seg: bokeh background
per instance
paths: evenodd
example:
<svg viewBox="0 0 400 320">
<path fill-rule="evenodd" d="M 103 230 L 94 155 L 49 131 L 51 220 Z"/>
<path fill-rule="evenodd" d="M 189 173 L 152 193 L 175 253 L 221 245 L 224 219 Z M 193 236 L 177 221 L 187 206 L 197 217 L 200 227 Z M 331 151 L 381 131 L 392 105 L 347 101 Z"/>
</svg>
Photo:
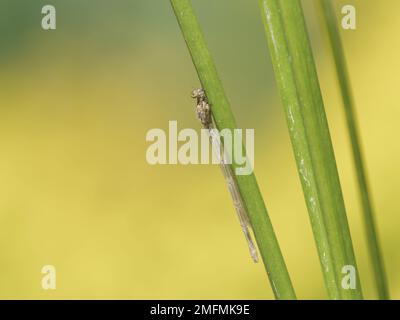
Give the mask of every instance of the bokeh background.
<svg viewBox="0 0 400 320">
<path fill-rule="evenodd" d="M 51 0 L 0 0 L 0 298 L 73 299 L 269 299 L 273 297 L 263 266 L 252 263 L 220 171 L 215 165 L 179 165 L 149 166 L 146 161 L 146 132 L 153 128 L 168 129 L 168 120 L 177 120 L 179 128 L 199 128 L 189 93 L 199 83 L 169 2 L 156 0 Z M 277 93 L 257 1 L 239 0 L 192 0 L 239 125 L 256 130 L 255 171 L 299 299 L 326 299 L 316 250 L 294 162 L 284 117 Z M 399 88 L 400 22 L 398 15 L 400 4 L 398 0 L 337 1 L 339 17 L 341 4 L 354 4 L 358 11 L 357 31 L 342 31 L 354 90 L 363 142 L 392 296 L 400 299 L 400 209 Z M 375 299 L 345 122 L 325 31 L 321 26 L 314 0 L 306 0 L 304 3 L 334 144 L 355 248 L 366 298 Z M 48 3 L 57 8 L 57 31 L 41 30 L 41 8 Z M 41 288 L 41 267 L 48 264 L 57 267 L 57 289 L 46 291 Z"/>
</svg>

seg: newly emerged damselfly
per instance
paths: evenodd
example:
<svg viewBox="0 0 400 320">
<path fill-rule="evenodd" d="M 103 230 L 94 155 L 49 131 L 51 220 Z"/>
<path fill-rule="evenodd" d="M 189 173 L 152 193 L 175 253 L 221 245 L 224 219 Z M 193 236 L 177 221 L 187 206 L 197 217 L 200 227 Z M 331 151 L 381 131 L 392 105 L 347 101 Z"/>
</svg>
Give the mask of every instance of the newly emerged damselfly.
<svg viewBox="0 0 400 320">
<path fill-rule="evenodd" d="M 221 138 L 213 120 L 212 111 L 205 92 L 204 89 L 196 89 L 192 91 L 192 97 L 197 100 L 196 110 L 197 116 L 205 129 L 207 129 L 215 152 L 232 198 L 233 203 L 242 229 L 248 245 L 251 256 L 254 262 L 258 262 L 258 254 L 249 229 L 251 226 L 246 207 L 241 195 L 235 176 L 231 167 L 227 160 L 224 147 L 221 142 Z"/>
</svg>

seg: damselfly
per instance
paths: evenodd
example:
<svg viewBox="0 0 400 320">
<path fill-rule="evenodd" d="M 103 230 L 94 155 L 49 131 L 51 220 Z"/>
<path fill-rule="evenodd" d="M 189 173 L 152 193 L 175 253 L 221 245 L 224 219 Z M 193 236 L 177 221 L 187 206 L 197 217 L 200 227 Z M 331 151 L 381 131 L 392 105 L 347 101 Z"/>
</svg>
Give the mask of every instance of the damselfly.
<svg viewBox="0 0 400 320">
<path fill-rule="evenodd" d="M 239 219 L 240 224 L 247 242 L 251 256 L 254 262 L 258 262 L 258 254 L 249 229 L 251 226 L 246 207 L 241 195 L 239 188 L 231 167 L 227 161 L 225 152 L 219 133 L 214 124 L 211 107 L 209 103 L 204 89 L 196 89 L 192 91 L 192 97 L 197 100 L 196 110 L 197 116 L 205 129 L 207 129 L 215 152 L 219 162 L 232 198 L 235 209 Z"/>
</svg>

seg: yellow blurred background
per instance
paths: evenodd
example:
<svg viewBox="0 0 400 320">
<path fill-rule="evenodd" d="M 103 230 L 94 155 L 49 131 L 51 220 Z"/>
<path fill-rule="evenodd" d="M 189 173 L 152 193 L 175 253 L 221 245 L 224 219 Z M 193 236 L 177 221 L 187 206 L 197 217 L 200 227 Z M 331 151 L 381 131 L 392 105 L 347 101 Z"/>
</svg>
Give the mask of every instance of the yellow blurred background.
<svg viewBox="0 0 400 320">
<path fill-rule="evenodd" d="M 168 1 L 150 0 L 51 0 L 57 11 L 57 30 L 44 32 L 41 27 L 41 9 L 49 1 L 29 0 L 0 0 L 0 180 L 0 298 L 44 299 L 269 299 L 273 297 L 263 266 L 252 263 L 219 167 L 203 165 L 178 165 L 150 166 L 146 161 L 146 132 L 153 128 L 168 129 L 168 120 L 177 120 L 179 128 L 199 128 L 189 91 L 199 85 L 196 74 Z M 256 0 L 192 0 L 239 125 L 243 128 L 255 128 L 255 172 L 298 296 L 303 299 L 326 299 L 320 267 L 295 165 L 282 109 L 279 100 Z M 400 205 L 399 92 L 400 18 L 400 2 L 396 0 L 337 1 L 339 18 L 341 4 L 354 4 L 358 11 L 357 31 L 342 31 L 354 91 L 362 136 L 392 297 L 400 299 Z M 304 1 L 315 53 L 365 296 L 375 299 L 345 122 L 326 36 L 314 7 L 314 0 Z M 43 265 L 54 265 L 57 270 L 57 289 L 44 291 L 41 286 Z"/>
</svg>

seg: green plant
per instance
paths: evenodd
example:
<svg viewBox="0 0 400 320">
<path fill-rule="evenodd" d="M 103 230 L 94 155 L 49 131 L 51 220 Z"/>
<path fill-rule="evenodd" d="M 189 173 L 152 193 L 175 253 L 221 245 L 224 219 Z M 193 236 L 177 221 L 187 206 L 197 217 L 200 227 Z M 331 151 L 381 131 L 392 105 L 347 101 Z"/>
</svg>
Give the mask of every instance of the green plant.
<svg viewBox="0 0 400 320">
<path fill-rule="evenodd" d="M 343 267 L 350 265 L 357 269 L 336 163 L 314 61 L 304 19 L 302 8 L 299 0 L 259 0 L 259 2 L 277 82 L 286 116 L 295 157 L 308 209 L 328 293 L 331 299 L 363 299 L 357 270 L 357 287 L 353 290 L 346 290 L 342 285 Z"/>
<path fill-rule="evenodd" d="M 213 114 L 218 130 L 227 129 L 232 130 L 236 128 L 236 123 L 213 61 L 190 2 L 189 0 L 170 0 L 191 56 L 202 86 L 206 90 L 208 98 L 212 106 Z M 236 176 L 240 191 L 247 208 L 254 233 L 268 276 L 276 298 L 281 299 L 294 299 L 296 298 L 292 284 L 284 261 L 279 246 L 254 174 L 247 176 Z M 233 163 L 233 170 L 237 166 Z"/>
<path fill-rule="evenodd" d="M 352 94 L 343 46 L 340 35 L 333 5 L 331 0 L 320 0 L 319 2 L 321 9 L 323 20 L 328 32 L 331 46 L 336 66 L 337 75 L 346 116 L 348 130 L 352 148 L 354 162 L 361 202 L 363 210 L 365 227 L 370 257 L 373 266 L 375 282 L 379 298 L 382 299 L 389 299 L 389 294 L 384 265 L 377 234 L 373 209 L 372 207 L 368 183 L 362 152 L 357 125 L 354 101 Z"/>
</svg>

